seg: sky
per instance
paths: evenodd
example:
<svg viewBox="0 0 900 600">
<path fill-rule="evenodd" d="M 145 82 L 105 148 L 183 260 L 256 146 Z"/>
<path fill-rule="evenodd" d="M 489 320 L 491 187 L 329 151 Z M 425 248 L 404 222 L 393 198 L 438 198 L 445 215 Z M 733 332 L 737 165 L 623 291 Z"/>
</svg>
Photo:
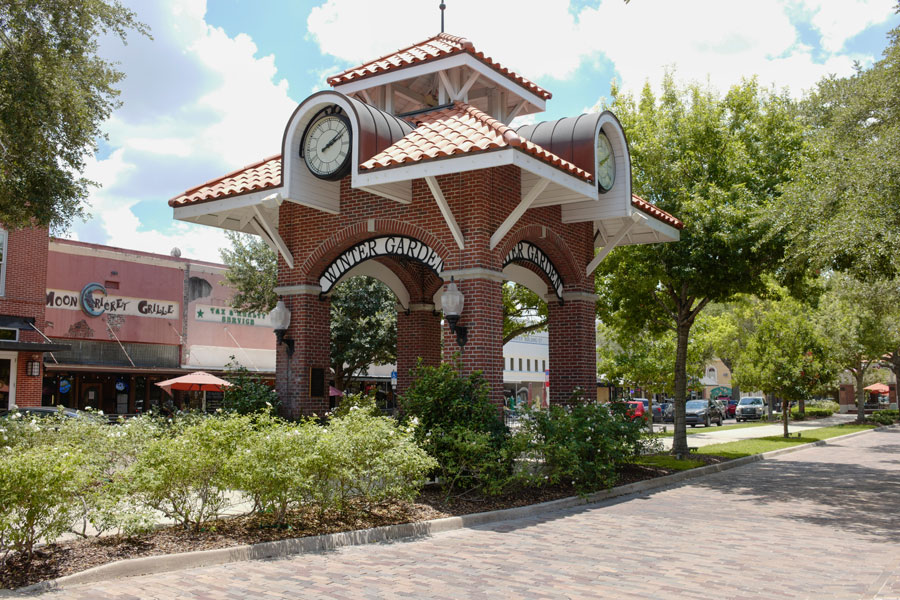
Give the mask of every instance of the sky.
<svg viewBox="0 0 900 600">
<path fill-rule="evenodd" d="M 87 221 L 75 223 L 62 237 L 164 254 L 177 246 L 185 257 L 220 262 L 219 249 L 228 245 L 222 230 L 175 221 L 167 201 L 190 188 L 279 152 L 283 130 L 297 103 L 327 86 L 327 76 L 431 37 L 440 31 L 439 0 L 124 0 L 152 30 L 153 40 L 132 34 L 125 46 L 116 38 L 101 39 L 101 55 L 116 62 L 127 78 L 120 84 L 122 105 L 103 126 L 108 137 L 87 164 L 85 176 L 101 185 L 90 194 Z M 849 76 L 856 61 L 865 68 L 881 57 L 888 31 L 900 24 L 896 0 L 630 0 L 456 0 L 445 0 L 445 32 L 469 38 L 477 49 L 553 93 L 540 120 L 579 115 L 609 97 L 613 79 L 626 91 L 637 92 L 647 83 L 657 89 L 667 68 L 680 82 L 701 81 L 722 92 L 745 77 L 757 76 L 762 84 L 785 90 L 798 99 L 825 75 Z"/>
</svg>

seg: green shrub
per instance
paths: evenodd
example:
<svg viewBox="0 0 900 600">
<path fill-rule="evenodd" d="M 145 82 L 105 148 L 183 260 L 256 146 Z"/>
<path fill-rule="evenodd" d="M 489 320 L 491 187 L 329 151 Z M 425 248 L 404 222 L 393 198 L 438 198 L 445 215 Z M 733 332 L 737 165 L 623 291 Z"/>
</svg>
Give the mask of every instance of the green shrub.
<svg viewBox="0 0 900 600">
<path fill-rule="evenodd" d="M 81 469 L 83 462 L 81 455 L 62 449 L 45 446 L 22 449 L 0 449 L 0 555 L 0 565 L 12 551 L 28 557 L 32 554 L 35 544 L 42 540 L 50 542 L 69 529 L 76 517 L 79 506 L 74 500 L 75 495 L 86 483 Z"/>
<path fill-rule="evenodd" d="M 611 486 L 616 482 L 616 469 L 641 453 L 645 443 L 642 422 L 630 419 L 626 413 L 627 407 L 626 403 L 615 402 L 610 404 L 580 403 L 568 407 L 555 405 L 546 410 L 528 410 L 522 421 L 522 431 L 530 440 L 532 456 L 543 462 L 543 477 L 551 483 L 573 484 L 579 493 L 587 493 Z"/>
<path fill-rule="evenodd" d="M 367 393 L 349 394 L 342 397 L 338 405 L 329 415 L 332 418 L 347 416 L 352 410 L 362 410 L 363 412 L 372 416 L 382 416 L 382 411 L 378 408 L 375 393 L 375 391 Z"/>
<path fill-rule="evenodd" d="M 272 515 L 277 525 L 283 523 L 287 512 L 314 498 L 317 478 L 320 474 L 317 470 L 321 461 L 318 451 L 323 428 L 311 420 L 296 424 L 270 419 L 266 422 L 257 422 L 254 430 L 239 441 L 239 446 L 231 456 L 227 468 L 227 479 L 235 489 L 242 491 L 253 499 L 255 511 Z"/>
<path fill-rule="evenodd" d="M 276 390 L 259 377 L 254 375 L 244 367 L 240 366 L 234 367 L 229 363 L 229 369 L 224 378 L 229 381 L 232 385 L 224 388 L 223 397 L 223 407 L 226 411 L 235 412 L 239 414 L 250 414 L 260 412 L 270 412 L 276 415 L 279 405 L 279 400 Z"/>
<path fill-rule="evenodd" d="M 896 410 L 880 410 L 875 412 L 870 416 L 871 420 L 882 425 L 890 425 L 900 420 L 900 411 Z"/>
<path fill-rule="evenodd" d="M 228 504 L 227 492 L 230 482 L 228 464 L 239 443 L 253 433 L 253 420 L 252 416 L 224 415 L 204 418 L 180 430 L 176 429 L 148 444 L 126 474 L 131 491 L 141 504 L 161 512 L 185 526 L 193 526 L 196 531 L 210 520 L 215 519 Z"/>
<path fill-rule="evenodd" d="M 463 377 L 452 365 L 425 366 L 420 363 L 417 367 L 413 382 L 401 400 L 401 410 L 405 418 L 416 424 L 415 439 L 438 463 L 436 474 L 440 477 L 448 492 L 478 488 L 484 493 L 495 494 L 501 492 L 512 474 L 515 457 L 507 446 L 510 442 L 509 432 L 500 419 L 499 408 L 489 400 L 490 386 L 479 371 Z"/>
<path fill-rule="evenodd" d="M 790 418 L 793 420 L 804 420 L 804 418 L 822 418 L 831 416 L 835 411 L 828 407 L 807 406 L 805 412 L 806 413 L 799 413 L 799 408 L 795 406 L 791 409 Z"/>
<path fill-rule="evenodd" d="M 414 426 L 402 427 L 391 417 L 374 416 L 362 409 L 352 409 L 344 416 L 332 418 L 324 429 L 320 441 L 319 456 L 324 457 L 327 465 L 321 472 L 327 476 L 321 479 L 319 503 L 343 510 L 349 498 L 359 499 L 369 507 L 386 500 L 413 500 L 424 483 L 425 475 L 437 466 L 437 462 L 415 443 Z"/>
</svg>

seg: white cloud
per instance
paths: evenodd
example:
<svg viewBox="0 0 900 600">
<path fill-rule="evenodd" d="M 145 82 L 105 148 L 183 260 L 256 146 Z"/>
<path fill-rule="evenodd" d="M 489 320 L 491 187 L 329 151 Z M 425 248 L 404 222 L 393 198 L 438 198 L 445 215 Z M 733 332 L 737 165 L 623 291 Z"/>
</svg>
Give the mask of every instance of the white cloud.
<svg viewBox="0 0 900 600">
<path fill-rule="evenodd" d="M 573 9 L 568 0 L 455 0 L 447 6 L 447 32 L 469 38 L 477 48 L 528 78 L 552 77 L 563 80 L 570 78 L 581 63 L 604 56 L 613 63 L 624 88 L 638 90 L 646 80 L 658 85 L 666 68 L 675 68 L 680 78 L 710 82 L 717 88 L 726 89 L 744 76 L 758 75 L 762 84 L 789 87 L 796 96 L 827 74 L 849 75 L 854 58 L 865 62 L 872 57 L 837 54 L 846 41 L 873 24 L 883 22 L 891 13 L 892 0 L 755 0 L 751 4 L 734 0 L 639 0 L 627 4 L 620 0 L 602 0 L 582 9 Z M 322 51 L 355 65 L 436 34 L 440 15 L 433 4 L 419 0 L 394 1 L 386 18 L 384 4 L 365 0 L 329 0 L 312 11 L 308 20 L 309 35 L 317 41 Z M 822 53 L 802 43 L 793 19 L 805 17 L 822 36 Z M 403 27 L 392 27 L 392 17 L 403 21 Z M 373 24 L 378 23 L 378 35 L 371 35 Z"/>
<path fill-rule="evenodd" d="M 127 76 L 122 85 L 122 106 L 105 125 L 113 152 L 103 160 L 89 159 L 85 176 L 103 185 L 88 199 L 92 222 L 75 227 L 73 236 L 89 241 L 166 254 L 177 245 L 186 257 L 219 261 L 218 248 L 227 245 L 222 230 L 173 221 L 166 201 L 184 190 L 280 151 L 282 130 L 296 104 L 288 95 L 287 80 L 278 80 L 273 56 L 256 57 L 257 47 L 247 35 L 232 37 L 204 22 L 205 0 L 169 0 L 151 3 L 134 0 L 130 3 L 140 19 L 151 26 L 154 41 L 132 37 L 126 47 L 114 40 L 105 40 L 101 52 L 118 63 Z M 138 204 L 152 208 L 142 220 L 133 212 Z"/>
</svg>

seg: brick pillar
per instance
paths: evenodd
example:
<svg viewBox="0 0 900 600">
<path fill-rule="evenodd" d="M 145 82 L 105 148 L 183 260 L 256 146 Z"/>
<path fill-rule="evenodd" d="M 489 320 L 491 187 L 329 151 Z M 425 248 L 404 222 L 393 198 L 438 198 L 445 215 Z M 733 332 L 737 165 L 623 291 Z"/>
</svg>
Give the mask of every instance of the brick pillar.
<svg viewBox="0 0 900 600">
<path fill-rule="evenodd" d="M 398 306 L 397 325 L 397 394 L 402 395 L 411 383 L 412 379 L 411 371 L 415 368 L 420 357 L 425 365 L 437 366 L 441 360 L 441 314 L 434 315 L 434 304 L 411 304 L 408 315 L 406 310 Z"/>
<path fill-rule="evenodd" d="M 500 407 L 503 403 L 503 356 L 502 329 L 503 319 L 501 290 L 502 280 L 480 279 L 456 280 L 457 286 L 464 296 L 464 307 L 458 325 L 468 327 L 468 341 L 465 347 L 461 350 L 456 341 L 456 337 L 445 324 L 443 328 L 443 361 L 456 365 L 455 354 L 461 351 L 460 360 L 462 371 L 465 375 L 479 369 L 490 384 L 492 401 Z"/>
<path fill-rule="evenodd" d="M 15 405 L 22 407 L 30 406 L 34 407 L 41 406 L 42 400 L 43 365 L 41 364 L 41 374 L 37 376 L 31 376 L 26 374 L 27 363 L 31 361 L 36 361 L 42 363 L 42 355 L 24 352 L 20 352 L 17 357 L 16 374 Z"/>
<path fill-rule="evenodd" d="M 281 415 L 293 419 L 314 414 L 321 416 L 329 409 L 328 384 L 330 377 L 330 304 L 329 298 L 319 299 L 318 293 L 303 293 L 283 297 L 286 306 L 291 313 L 291 322 L 285 338 L 294 339 L 294 353 L 289 362 L 285 345 L 278 345 L 276 352 L 276 386 L 281 404 Z M 312 369 L 324 369 L 324 394 L 312 398 L 310 377 Z"/>
<path fill-rule="evenodd" d="M 595 324 L 596 302 L 594 295 L 582 292 L 564 293 L 564 304 L 560 305 L 555 296 L 548 298 L 550 400 L 551 404 L 568 404 L 575 388 L 582 388 L 585 400 L 596 399 L 597 362 L 596 355 L 596 328 Z"/>
</svg>

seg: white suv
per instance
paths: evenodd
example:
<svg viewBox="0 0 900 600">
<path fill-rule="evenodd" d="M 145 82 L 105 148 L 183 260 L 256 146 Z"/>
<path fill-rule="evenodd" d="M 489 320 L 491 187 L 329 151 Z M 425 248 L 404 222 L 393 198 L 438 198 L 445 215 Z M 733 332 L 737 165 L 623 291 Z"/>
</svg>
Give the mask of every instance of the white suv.
<svg viewBox="0 0 900 600">
<path fill-rule="evenodd" d="M 761 397 L 745 397 L 740 400 L 735 410 L 735 415 L 736 421 L 740 422 L 746 420 L 751 420 L 762 419 L 765 413 L 765 400 Z"/>
</svg>

